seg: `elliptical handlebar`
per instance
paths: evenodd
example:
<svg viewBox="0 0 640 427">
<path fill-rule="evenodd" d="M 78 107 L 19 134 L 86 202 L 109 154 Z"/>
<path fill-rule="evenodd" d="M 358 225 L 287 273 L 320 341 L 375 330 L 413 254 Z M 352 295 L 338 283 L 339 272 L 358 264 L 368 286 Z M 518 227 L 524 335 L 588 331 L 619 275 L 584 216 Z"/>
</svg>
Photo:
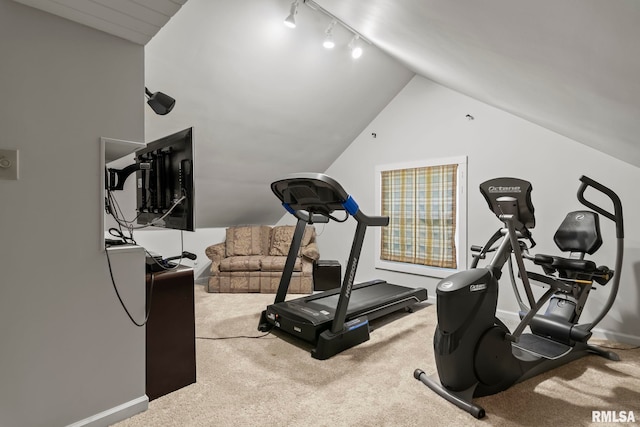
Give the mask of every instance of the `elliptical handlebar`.
<svg viewBox="0 0 640 427">
<path fill-rule="evenodd" d="M 578 200 L 584 205 L 615 222 L 616 226 L 616 238 L 624 238 L 623 218 L 621 201 L 615 192 L 607 187 L 584 175 L 580 177 L 581 185 L 579 188 L 577 196 Z M 614 207 L 614 213 L 612 214 L 599 206 L 585 199 L 584 194 L 588 187 L 591 187 L 601 192 L 611 199 Z"/>
<path fill-rule="evenodd" d="M 585 330 L 590 331 L 602 320 L 612 307 L 616 299 L 619 288 L 623 257 L 624 247 L 624 235 L 622 205 L 620 199 L 614 191 L 590 178 L 584 175 L 580 178 L 581 184 L 577 196 L 579 201 L 583 204 L 613 221 L 616 225 L 616 233 L 617 241 L 616 250 L 615 273 L 609 296 L 599 313 L 592 322 L 585 326 Z M 589 186 L 606 195 L 612 201 L 614 208 L 613 214 L 605 210 L 599 206 L 585 199 L 584 193 Z"/>
</svg>

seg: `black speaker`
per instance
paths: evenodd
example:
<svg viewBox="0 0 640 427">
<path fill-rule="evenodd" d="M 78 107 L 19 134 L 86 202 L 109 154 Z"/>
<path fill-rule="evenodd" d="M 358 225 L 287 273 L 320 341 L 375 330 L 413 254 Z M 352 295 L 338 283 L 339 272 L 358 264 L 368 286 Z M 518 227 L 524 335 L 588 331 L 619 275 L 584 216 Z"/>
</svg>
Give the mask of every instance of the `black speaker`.
<svg viewBox="0 0 640 427">
<path fill-rule="evenodd" d="M 337 288 L 341 286 L 341 266 L 338 261 L 330 260 L 318 260 L 314 265 L 313 275 L 314 285 L 314 291 L 323 291 Z"/>
</svg>

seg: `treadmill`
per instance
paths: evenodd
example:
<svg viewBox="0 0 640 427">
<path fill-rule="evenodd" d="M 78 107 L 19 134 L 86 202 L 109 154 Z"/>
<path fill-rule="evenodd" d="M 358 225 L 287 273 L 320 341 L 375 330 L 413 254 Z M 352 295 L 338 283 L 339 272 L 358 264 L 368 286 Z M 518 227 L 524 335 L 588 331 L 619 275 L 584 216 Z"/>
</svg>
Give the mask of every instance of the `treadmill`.
<svg viewBox="0 0 640 427">
<path fill-rule="evenodd" d="M 318 173 L 295 173 L 272 183 L 270 188 L 281 201 L 285 209 L 298 219 L 274 303 L 270 305 L 262 312 L 258 330 L 266 332 L 276 328 L 316 345 L 311 352 L 313 358 L 323 360 L 370 339 L 369 321 L 402 309 L 410 310 L 410 305 L 427 300 L 427 291 L 423 288 L 412 288 L 388 283 L 382 280 L 375 280 L 354 285 L 354 279 L 367 226 L 386 226 L 390 222 L 388 217 L 364 215 L 354 200 L 337 181 L 326 175 Z M 346 221 L 350 215 L 357 221 L 357 227 L 341 288 L 327 291 L 289 301 L 285 300 L 306 224 Z M 339 219 L 332 214 L 336 211 L 345 211 L 345 217 Z"/>
</svg>

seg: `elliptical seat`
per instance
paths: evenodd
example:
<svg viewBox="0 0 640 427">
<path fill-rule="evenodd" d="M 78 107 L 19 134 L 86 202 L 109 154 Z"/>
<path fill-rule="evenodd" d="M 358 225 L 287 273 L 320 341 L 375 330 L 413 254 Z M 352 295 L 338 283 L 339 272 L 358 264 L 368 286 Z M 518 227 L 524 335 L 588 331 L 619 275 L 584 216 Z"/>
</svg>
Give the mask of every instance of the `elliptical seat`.
<svg viewBox="0 0 640 427">
<path fill-rule="evenodd" d="M 568 213 L 556 232 L 554 236 L 554 241 L 560 250 L 564 252 L 578 253 L 580 258 L 569 258 L 551 255 L 535 254 L 534 263 L 541 266 L 546 274 L 552 274 L 557 272 L 560 278 L 593 280 L 602 285 L 608 283 L 613 276 L 613 271 L 605 266 L 597 266 L 593 261 L 582 259 L 585 254 L 593 255 L 602 245 L 602 239 L 600 231 L 599 217 L 597 213 L 590 211 L 582 210 Z"/>
</svg>

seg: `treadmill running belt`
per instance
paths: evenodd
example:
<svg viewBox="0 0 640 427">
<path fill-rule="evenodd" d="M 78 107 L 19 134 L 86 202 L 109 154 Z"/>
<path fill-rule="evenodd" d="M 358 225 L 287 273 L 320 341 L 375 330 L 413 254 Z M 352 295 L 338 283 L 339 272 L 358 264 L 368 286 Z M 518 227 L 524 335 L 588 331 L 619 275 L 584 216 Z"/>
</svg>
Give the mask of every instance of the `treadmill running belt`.
<svg viewBox="0 0 640 427">
<path fill-rule="evenodd" d="M 353 288 L 349 302 L 348 311 L 349 313 L 361 311 L 373 307 L 377 304 L 388 299 L 396 299 L 398 295 L 403 293 L 408 288 L 387 283 L 380 283 L 373 286 L 369 286 L 361 288 Z M 335 312 L 340 294 L 336 293 L 328 296 L 306 301 L 307 305 L 319 311 L 324 310 Z"/>
</svg>

